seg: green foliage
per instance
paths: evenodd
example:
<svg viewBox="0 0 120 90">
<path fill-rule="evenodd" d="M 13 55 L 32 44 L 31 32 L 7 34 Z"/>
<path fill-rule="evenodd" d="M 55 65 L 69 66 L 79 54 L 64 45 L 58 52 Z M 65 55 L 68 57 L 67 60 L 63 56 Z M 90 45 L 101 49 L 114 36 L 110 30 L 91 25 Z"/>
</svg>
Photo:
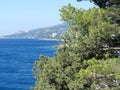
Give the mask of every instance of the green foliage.
<svg viewBox="0 0 120 90">
<path fill-rule="evenodd" d="M 77 9 L 73 7 L 69 4 L 68 6 L 64 6 L 60 11 L 61 11 L 61 16 L 63 21 L 67 22 L 69 26 L 69 31 L 62 37 L 63 41 L 60 46 L 54 57 L 52 58 L 41 56 L 39 60 L 35 62 L 33 70 L 33 72 L 37 81 L 35 87 L 32 89 L 37 90 L 119 90 L 120 88 L 120 69 L 119 63 L 120 65 L 120 59 L 115 58 L 115 52 L 109 48 L 114 45 L 114 41 L 118 42 L 119 41 L 120 41 L 119 35 L 120 37 L 120 27 L 118 22 L 117 21 L 120 14 L 120 10 L 119 7 L 113 7 L 106 9 L 104 9 L 94 8 L 86 11 L 82 9 Z"/>
<path fill-rule="evenodd" d="M 34 90 L 96 90 L 96 88 L 101 88 L 100 90 L 106 89 L 107 90 L 112 90 L 110 89 L 116 90 L 120 90 L 115 88 L 120 88 L 119 86 L 120 82 L 120 63 L 120 59 L 115 59 L 99 60 L 93 59 L 95 58 L 88 60 L 84 60 L 84 61 L 82 64 L 79 59 L 77 56 L 66 52 L 63 53 L 62 53 L 58 56 L 56 56 L 53 58 L 52 59 L 45 57 L 42 56 L 40 60 L 35 63 L 35 67 L 34 72 L 38 72 L 36 74 L 37 83 L 36 81 L 36 88 L 35 86 Z M 48 59 L 48 61 L 46 64 L 46 59 Z M 44 59 L 45 61 L 45 62 L 43 61 Z M 42 66 L 44 67 L 41 67 Z M 87 68 L 84 68 L 85 67 Z"/>
<path fill-rule="evenodd" d="M 106 8 L 107 7 L 120 5 L 120 1 L 118 0 L 89 0 L 87 1 L 93 2 L 93 3 L 101 8 Z M 79 1 L 85 1 L 83 0 L 76 0 Z"/>
<path fill-rule="evenodd" d="M 80 78 L 79 80 L 87 81 L 83 83 L 83 82 L 80 83 L 84 86 L 85 84 L 87 88 L 88 87 L 92 88 L 92 90 L 96 90 L 97 88 L 101 88 L 101 90 L 104 90 L 102 89 L 107 88 L 107 90 L 109 89 L 110 90 L 117 90 L 113 88 L 119 87 L 120 81 L 120 70 L 117 68 L 120 68 L 119 66 L 120 62 L 120 59 L 113 59 L 101 60 L 97 60 L 93 58 L 94 59 L 87 60 L 89 61 L 84 61 L 85 66 L 86 64 L 89 66 L 85 69 L 81 69 L 80 72 L 76 75 Z"/>
<path fill-rule="evenodd" d="M 111 57 L 113 56 L 110 54 L 114 52 L 109 50 L 106 52 L 104 52 L 103 47 L 113 47 L 114 45 L 114 39 L 118 39 L 117 40 L 118 43 L 120 40 L 119 35 L 120 37 L 120 30 L 119 23 L 116 22 L 116 18 L 118 18 L 120 13 L 120 9 L 116 7 L 117 8 L 112 7 L 108 9 L 101 9 L 95 8 L 85 11 L 86 10 L 76 9 L 69 4 L 68 6 L 64 6 L 60 11 L 61 11 L 61 15 L 62 19 L 68 23 L 70 27 L 70 29 L 67 36 L 64 37 L 70 40 L 66 40 L 67 46 L 69 48 L 73 50 L 81 55 L 81 58 L 86 59 L 91 57 L 102 58 L 106 58 L 105 55 L 105 53 L 108 53 L 110 58 Z M 115 37 L 111 36 L 114 35 Z"/>
</svg>

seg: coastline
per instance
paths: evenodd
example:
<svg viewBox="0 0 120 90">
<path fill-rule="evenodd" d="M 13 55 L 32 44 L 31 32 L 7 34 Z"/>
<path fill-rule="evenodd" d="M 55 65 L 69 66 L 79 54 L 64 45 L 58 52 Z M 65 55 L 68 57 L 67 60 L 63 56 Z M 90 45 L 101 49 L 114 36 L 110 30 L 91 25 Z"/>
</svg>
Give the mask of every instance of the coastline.
<svg viewBox="0 0 120 90">
<path fill-rule="evenodd" d="M 45 39 L 33 38 L 8 38 L 0 37 L 0 39 L 17 39 L 15 40 L 19 39 L 17 40 L 21 39 L 25 39 L 38 40 L 42 40 L 55 41 L 62 41 L 59 39 Z"/>
</svg>

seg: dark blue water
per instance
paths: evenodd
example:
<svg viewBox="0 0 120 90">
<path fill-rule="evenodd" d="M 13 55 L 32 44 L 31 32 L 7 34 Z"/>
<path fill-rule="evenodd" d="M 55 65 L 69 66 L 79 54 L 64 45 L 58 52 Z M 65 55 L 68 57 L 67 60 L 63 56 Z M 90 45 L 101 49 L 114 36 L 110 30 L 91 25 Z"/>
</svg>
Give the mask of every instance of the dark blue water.
<svg viewBox="0 0 120 90">
<path fill-rule="evenodd" d="M 38 59 L 41 54 L 43 55 L 46 55 L 51 57 L 55 54 L 53 53 L 57 50 L 56 49 L 51 47 L 58 44 L 58 41 L 43 40 L 39 40 L 21 39 L 0 39 L 0 90 L 30 90 L 30 87 L 33 87 L 35 83 L 35 79 L 33 78 L 32 69 L 33 65 L 35 60 L 39 60 Z"/>
</svg>

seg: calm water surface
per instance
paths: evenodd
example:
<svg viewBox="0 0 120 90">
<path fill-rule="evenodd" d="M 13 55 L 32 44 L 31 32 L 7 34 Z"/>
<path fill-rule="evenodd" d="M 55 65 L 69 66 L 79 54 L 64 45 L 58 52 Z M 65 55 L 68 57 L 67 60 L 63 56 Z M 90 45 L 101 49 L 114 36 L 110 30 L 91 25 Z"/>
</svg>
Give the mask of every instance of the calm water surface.
<svg viewBox="0 0 120 90">
<path fill-rule="evenodd" d="M 55 54 L 53 53 L 57 50 L 55 48 L 51 48 L 53 47 L 51 46 L 58 45 L 58 41 L 43 40 L 39 40 L 21 39 L 0 39 L 0 90 L 30 90 L 30 87 L 34 86 L 35 80 L 33 77 L 32 70 L 33 65 L 35 60 L 38 60 L 40 54 L 41 55 L 46 55 L 51 57 Z"/>
</svg>

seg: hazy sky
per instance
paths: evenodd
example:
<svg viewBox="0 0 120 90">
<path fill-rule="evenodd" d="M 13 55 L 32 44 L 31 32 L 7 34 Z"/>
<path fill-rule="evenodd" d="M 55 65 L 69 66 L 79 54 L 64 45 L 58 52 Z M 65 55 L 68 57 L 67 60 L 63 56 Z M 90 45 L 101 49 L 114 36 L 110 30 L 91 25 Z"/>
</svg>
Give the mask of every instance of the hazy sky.
<svg viewBox="0 0 120 90">
<path fill-rule="evenodd" d="M 21 30 L 26 31 L 33 29 L 49 26 L 52 26 L 61 23 L 60 18 L 60 14 L 59 10 L 63 5 L 67 5 L 69 3 L 74 6 L 80 8 L 89 9 L 87 8 L 93 7 L 93 5 L 86 1 L 79 3 L 75 1 L 77 0 L 0 0 L 0 36 L 3 35 L 14 33 Z"/>
</svg>

